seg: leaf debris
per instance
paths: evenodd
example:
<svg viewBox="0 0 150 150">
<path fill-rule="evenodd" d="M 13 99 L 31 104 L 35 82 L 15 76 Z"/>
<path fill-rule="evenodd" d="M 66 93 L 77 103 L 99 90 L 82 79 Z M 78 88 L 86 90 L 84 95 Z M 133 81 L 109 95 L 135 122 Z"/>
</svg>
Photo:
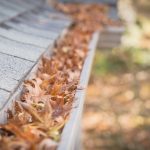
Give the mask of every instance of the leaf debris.
<svg viewBox="0 0 150 150">
<path fill-rule="evenodd" d="M 79 80 L 84 61 L 87 55 L 88 49 L 88 45 L 91 39 L 92 35 L 96 30 L 100 29 L 107 24 L 111 24 L 113 23 L 106 15 L 107 7 L 103 5 L 97 4 L 87 4 L 83 5 L 79 4 L 63 4 L 59 3 L 56 8 L 69 15 L 73 18 L 74 22 L 67 33 L 64 38 L 57 42 L 54 48 L 52 56 L 49 58 L 43 57 L 36 73 L 36 77 L 30 80 L 25 81 L 24 84 L 23 90 L 19 99 L 16 100 L 13 106 L 13 111 L 8 110 L 8 121 L 5 125 L 0 125 L 0 146 L 1 150 L 45 150 L 56 149 L 63 128 L 67 121 L 69 117 L 70 110 L 71 110 L 75 95 L 77 89 L 81 91 L 81 87 L 78 87 Z"/>
</svg>

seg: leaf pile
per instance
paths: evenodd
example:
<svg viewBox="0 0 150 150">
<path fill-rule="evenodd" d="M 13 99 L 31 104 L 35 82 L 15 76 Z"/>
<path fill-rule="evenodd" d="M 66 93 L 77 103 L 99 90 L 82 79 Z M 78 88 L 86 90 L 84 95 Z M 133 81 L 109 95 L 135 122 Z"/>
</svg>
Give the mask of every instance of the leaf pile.
<svg viewBox="0 0 150 150">
<path fill-rule="evenodd" d="M 97 29 L 102 27 L 102 25 L 110 24 L 112 22 L 105 15 L 106 8 L 102 5 L 89 5 L 69 4 L 65 5 L 61 4 L 58 4 L 58 9 L 72 16 L 74 23 L 70 28 L 67 34 L 59 41 L 56 44 L 53 51 L 53 55 L 49 58 L 47 57 L 43 57 L 37 71 L 36 76 L 32 79 L 25 81 L 23 89 L 20 98 L 16 100 L 13 106 L 11 111 L 8 109 L 8 121 L 5 125 L 0 125 L 0 150 L 51 150 L 56 149 L 63 128 L 69 117 L 70 110 L 72 109 L 72 104 L 74 100 L 83 64 L 87 54 L 89 42 L 90 42 L 92 35 Z"/>
</svg>

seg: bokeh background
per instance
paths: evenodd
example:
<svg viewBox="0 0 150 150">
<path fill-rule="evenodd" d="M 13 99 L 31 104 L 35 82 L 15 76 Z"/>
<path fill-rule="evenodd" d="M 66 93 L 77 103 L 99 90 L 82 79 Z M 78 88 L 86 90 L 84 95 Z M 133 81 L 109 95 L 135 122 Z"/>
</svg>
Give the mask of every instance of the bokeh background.
<svg viewBox="0 0 150 150">
<path fill-rule="evenodd" d="M 92 71 L 86 97 L 84 113 L 82 122 L 83 134 L 83 149 L 88 150 L 150 150 L 150 0 L 118 0 L 118 12 L 125 26 L 125 30 L 121 38 L 121 45 L 114 47 L 105 49 L 101 48 L 97 48 Z"/>
</svg>

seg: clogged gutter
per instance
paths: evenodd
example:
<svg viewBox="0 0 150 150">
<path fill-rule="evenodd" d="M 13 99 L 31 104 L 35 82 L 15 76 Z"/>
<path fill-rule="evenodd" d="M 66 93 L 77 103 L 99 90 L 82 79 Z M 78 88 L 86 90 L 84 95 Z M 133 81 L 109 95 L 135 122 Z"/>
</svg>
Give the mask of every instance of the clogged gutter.
<svg viewBox="0 0 150 150">
<path fill-rule="evenodd" d="M 16 100 L 13 106 L 12 111 L 8 110 L 8 122 L 5 124 L 0 126 L 0 150 L 45 150 L 56 149 L 57 146 L 60 139 L 60 136 L 64 126 L 69 118 L 69 114 L 72 107 L 76 90 L 83 90 L 78 87 L 78 83 L 83 64 L 87 54 L 88 50 L 88 45 L 94 32 L 99 29 L 108 24 L 112 24 L 113 22 L 105 16 L 106 7 L 102 5 L 94 5 L 68 4 L 64 5 L 58 3 L 57 8 L 71 16 L 73 18 L 74 22 L 65 36 L 61 40 L 57 42 L 53 50 L 53 55 L 49 58 L 43 57 L 36 73 L 36 77 L 30 80 L 25 81 L 23 90 L 20 98 Z"/>
</svg>

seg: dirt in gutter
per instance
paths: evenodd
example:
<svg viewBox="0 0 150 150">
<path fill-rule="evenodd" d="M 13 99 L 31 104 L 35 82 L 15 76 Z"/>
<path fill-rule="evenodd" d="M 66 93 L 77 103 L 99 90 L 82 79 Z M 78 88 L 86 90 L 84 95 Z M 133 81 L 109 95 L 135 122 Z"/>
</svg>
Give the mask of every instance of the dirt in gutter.
<svg viewBox="0 0 150 150">
<path fill-rule="evenodd" d="M 30 80 L 24 81 L 24 85 L 22 93 L 19 99 L 16 100 L 13 106 L 12 111 L 8 110 L 8 122 L 5 124 L 0 126 L 0 150 L 45 150 L 56 149 L 57 146 L 60 139 L 61 132 L 69 117 L 70 110 L 72 109 L 72 105 L 76 91 L 78 88 L 78 83 L 85 58 L 88 51 L 88 46 L 91 39 L 92 35 L 96 30 L 101 29 L 108 24 L 114 24 L 111 20 L 107 18 L 106 13 L 107 7 L 103 5 L 97 4 L 87 4 L 83 5 L 79 4 L 58 4 L 56 8 L 69 15 L 73 18 L 74 22 L 67 33 L 64 38 L 57 42 L 53 50 L 53 55 L 49 58 L 43 57 L 36 73 L 36 77 Z"/>
</svg>

